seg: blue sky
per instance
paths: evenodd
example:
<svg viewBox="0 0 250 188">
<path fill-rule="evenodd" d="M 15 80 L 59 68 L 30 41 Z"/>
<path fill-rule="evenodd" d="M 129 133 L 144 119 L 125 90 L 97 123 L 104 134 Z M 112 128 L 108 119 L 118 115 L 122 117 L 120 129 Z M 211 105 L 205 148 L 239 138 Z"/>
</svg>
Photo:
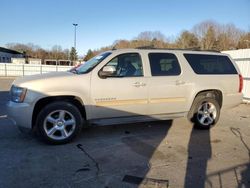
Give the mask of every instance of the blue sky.
<svg viewBox="0 0 250 188">
<path fill-rule="evenodd" d="M 168 37 L 174 38 L 184 29 L 189 30 L 196 24 L 205 20 L 213 20 L 223 24 L 234 23 L 237 27 L 246 31 L 250 31 L 250 0 L 159 0 L 90 0 L 88 1 L 82 0 L 1 0 L 0 5 L 1 9 L 0 14 L 1 19 L 0 24 L 0 46 L 4 46 L 8 43 L 33 43 L 49 50 L 54 45 L 60 45 L 64 48 L 69 48 L 73 46 L 74 38 L 74 28 L 72 23 L 78 23 L 77 32 L 77 49 L 79 55 L 83 55 L 89 49 L 95 49 L 112 44 L 116 39 L 132 39 L 138 35 L 141 31 L 160 31 Z"/>
</svg>

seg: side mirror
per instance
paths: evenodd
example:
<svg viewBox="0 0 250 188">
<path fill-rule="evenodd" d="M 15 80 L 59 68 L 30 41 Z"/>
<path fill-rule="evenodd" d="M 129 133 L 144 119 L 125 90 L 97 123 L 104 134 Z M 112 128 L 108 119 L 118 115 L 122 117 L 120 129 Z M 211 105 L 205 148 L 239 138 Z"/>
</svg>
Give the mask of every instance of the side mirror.
<svg viewBox="0 0 250 188">
<path fill-rule="evenodd" d="M 111 77 L 109 76 L 114 76 L 115 72 L 116 72 L 116 68 L 113 66 L 109 65 L 104 67 L 103 68 L 103 69 L 99 71 L 99 76 L 102 78 Z"/>
</svg>

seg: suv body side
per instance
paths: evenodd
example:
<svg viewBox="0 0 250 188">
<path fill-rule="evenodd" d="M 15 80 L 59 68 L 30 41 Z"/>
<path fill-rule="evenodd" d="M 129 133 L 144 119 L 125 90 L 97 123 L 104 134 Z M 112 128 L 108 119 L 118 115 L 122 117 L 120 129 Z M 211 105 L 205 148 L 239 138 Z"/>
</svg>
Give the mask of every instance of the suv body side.
<svg viewBox="0 0 250 188">
<path fill-rule="evenodd" d="M 160 118 L 156 115 L 166 115 L 162 119 L 169 119 L 186 115 L 189 111 L 195 98 L 200 92 L 209 91 L 218 91 L 222 93 L 222 107 L 231 107 L 239 104 L 242 99 L 242 93 L 238 93 L 239 79 L 239 71 L 235 63 L 234 66 L 237 70 L 238 74 L 232 75 L 200 75 L 195 73 L 184 56 L 185 53 L 219 55 L 225 55 L 221 54 L 208 52 L 186 52 L 175 50 L 143 50 L 130 49 L 126 50 L 116 50 L 109 56 L 96 66 L 91 72 L 80 75 L 69 73 L 52 73 L 41 76 L 32 76 L 16 80 L 13 84 L 18 86 L 28 88 L 27 93 L 23 103 L 8 102 L 8 113 L 9 117 L 13 117 L 19 126 L 28 128 L 32 128 L 32 120 L 36 106 L 40 101 L 48 98 L 63 97 L 74 97 L 84 108 L 86 120 L 91 120 L 116 117 L 147 116 L 155 118 Z M 138 53 L 141 57 L 143 69 L 143 76 L 137 77 L 105 78 L 107 79 L 100 78 L 98 72 L 109 62 L 115 57 L 125 53 Z M 181 71 L 179 75 L 163 76 L 152 76 L 149 58 L 149 53 L 165 53 L 174 54 L 177 58 Z M 134 85 L 139 82 L 139 87 Z M 23 114 L 21 116 L 16 114 Z"/>
<path fill-rule="evenodd" d="M 152 51 L 128 50 L 126 53 L 139 53 L 143 63 L 143 71 L 144 75 L 141 77 L 137 77 L 109 78 L 103 79 L 98 76 L 98 72 L 113 58 L 124 53 L 117 50 L 111 56 L 99 64 L 91 73 L 91 104 L 92 107 L 91 116 L 87 118 L 90 120 L 104 118 L 140 116 L 150 116 L 153 118 L 159 118 L 159 115 L 170 115 L 167 118 L 184 116 L 192 105 L 188 103 L 188 99 L 191 98 L 192 92 L 194 85 L 190 80 L 184 81 L 187 76 L 187 71 L 181 71 L 181 75 L 171 76 L 160 76 L 154 77 L 151 73 L 150 65 L 148 56 Z M 190 69 L 187 64 L 180 64 L 181 70 Z M 155 53 L 171 53 L 178 57 L 179 54 L 163 51 L 153 51 Z M 132 85 L 139 82 L 145 85 L 143 86 L 136 87 Z M 105 97 L 109 95 L 109 98 Z"/>
</svg>

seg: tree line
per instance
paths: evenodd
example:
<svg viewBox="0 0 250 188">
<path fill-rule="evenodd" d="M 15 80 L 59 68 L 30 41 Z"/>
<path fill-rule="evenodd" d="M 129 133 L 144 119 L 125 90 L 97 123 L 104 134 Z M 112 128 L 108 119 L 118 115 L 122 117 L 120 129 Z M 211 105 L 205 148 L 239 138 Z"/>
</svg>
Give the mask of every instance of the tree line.
<svg viewBox="0 0 250 188">
<path fill-rule="evenodd" d="M 174 39 L 167 37 L 159 31 L 146 31 L 142 32 L 136 37 L 131 40 L 124 40 L 126 39 L 117 40 L 111 45 L 97 49 L 89 49 L 87 53 L 84 58 L 84 62 L 101 52 L 106 51 L 111 49 L 134 48 L 149 46 L 155 48 L 186 49 L 209 50 L 215 50 L 219 51 L 228 50 L 250 48 L 250 31 L 246 32 L 238 28 L 233 24 L 221 24 L 214 21 L 205 21 L 194 25 L 192 29 L 183 31 Z M 8 48 L 19 51 L 24 53 L 26 57 L 30 57 L 43 59 L 61 59 L 74 61 L 78 58 L 76 49 L 73 46 L 70 50 L 68 49 L 62 49 L 62 47 L 58 45 L 53 46 L 50 50 L 46 50 L 37 45 L 31 43 L 27 44 L 12 43 L 6 45 Z"/>
<path fill-rule="evenodd" d="M 6 45 L 7 48 L 18 51 L 23 53 L 26 58 L 38 58 L 43 60 L 46 59 L 66 60 L 70 60 L 73 61 L 77 60 L 77 52 L 75 48 L 73 47 L 72 46 L 71 50 L 67 49 L 61 49 L 63 48 L 59 45 L 54 45 L 50 50 L 46 50 L 37 45 L 35 45 L 31 43 L 26 44 L 14 43 L 10 43 Z"/>
<path fill-rule="evenodd" d="M 112 45 L 108 46 L 95 50 L 88 50 L 85 60 L 89 59 L 95 55 L 103 51 L 109 50 L 113 48 L 117 49 L 128 48 L 136 48 L 146 46 L 157 48 L 182 49 L 212 50 L 220 51 L 229 50 L 239 49 L 250 48 L 250 32 L 246 32 L 238 28 L 233 24 L 220 24 L 214 21 L 205 21 L 195 25 L 191 30 L 186 30 L 182 31 L 178 37 L 174 39 L 167 38 L 164 34 L 159 31 L 146 31 L 139 34 L 138 36 L 131 40 L 119 40 L 115 41 Z"/>
</svg>

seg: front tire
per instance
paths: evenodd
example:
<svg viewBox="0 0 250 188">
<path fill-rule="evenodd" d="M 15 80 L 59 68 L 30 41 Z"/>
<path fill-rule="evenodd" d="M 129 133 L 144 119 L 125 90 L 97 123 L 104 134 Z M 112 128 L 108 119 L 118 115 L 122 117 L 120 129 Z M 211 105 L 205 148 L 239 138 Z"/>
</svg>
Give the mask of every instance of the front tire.
<svg viewBox="0 0 250 188">
<path fill-rule="evenodd" d="M 190 119 L 194 124 L 195 128 L 202 129 L 209 129 L 209 128 L 217 123 L 219 119 L 220 115 L 220 107 L 218 102 L 215 98 L 203 96 L 197 96 L 190 111 L 189 115 Z"/>
<path fill-rule="evenodd" d="M 38 134 L 44 141 L 50 144 L 64 144 L 69 142 L 73 140 L 81 131 L 83 124 L 83 120 L 81 114 L 76 106 L 69 102 L 63 102 L 59 101 L 61 102 L 54 102 L 47 105 L 42 109 L 38 115 L 36 123 Z"/>
</svg>

